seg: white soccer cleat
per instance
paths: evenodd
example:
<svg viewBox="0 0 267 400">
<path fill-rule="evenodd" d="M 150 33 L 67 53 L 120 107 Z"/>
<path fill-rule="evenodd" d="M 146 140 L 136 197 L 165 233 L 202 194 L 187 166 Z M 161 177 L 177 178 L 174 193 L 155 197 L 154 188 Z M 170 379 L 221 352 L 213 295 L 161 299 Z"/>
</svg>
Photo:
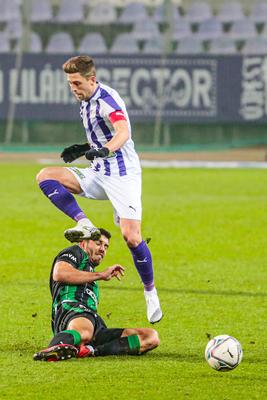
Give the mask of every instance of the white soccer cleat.
<svg viewBox="0 0 267 400">
<path fill-rule="evenodd" d="M 97 240 L 101 237 L 101 233 L 99 229 L 93 226 L 83 225 L 82 225 L 78 223 L 74 228 L 67 229 L 64 233 L 65 238 L 71 242 L 79 242 L 85 239 Z"/>
<path fill-rule="evenodd" d="M 152 324 L 158 322 L 162 319 L 163 315 L 160 305 L 159 299 L 157 294 L 157 290 L 155 288 L 150 291 L 144 291 L 145 298 L 147 306 L 147 315 L 148 321 Z"/>
</svg>

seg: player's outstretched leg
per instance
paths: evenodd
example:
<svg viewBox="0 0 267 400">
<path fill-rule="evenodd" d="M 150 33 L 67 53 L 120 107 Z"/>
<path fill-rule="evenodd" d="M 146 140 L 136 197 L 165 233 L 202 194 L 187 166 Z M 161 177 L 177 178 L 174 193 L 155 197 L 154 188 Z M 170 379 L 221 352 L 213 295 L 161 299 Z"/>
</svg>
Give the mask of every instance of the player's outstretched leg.
<svg viewBox="0 0 267 400">
<path fill-rule="evenodd" d="M 132 254 L 135 265 L 144 285 L 144 293 L 146 302 L 147 310 L 147 318 L 149 322 L 153 324 L 160 321 L 163 316 L 156 288 L 154 286 L 153 266 L 151 253 L 145 241 L 142 241 L 139 245 L 135 247 L 129 248 Z"/>
<path fill-rule="evenodd" d="M 141 233 L 141 222 L 137 220 L 120 219 L 120 225 L 123 236 L 131 252 L 135 266 L 144 285 L 144 291 L 147 309 L 147 317 L 149 322 L 153 324 L 160 321 L 163 315 L 160 304 L 156 288 L 154 286 L 154 278 L 152 256 L 148 247 L 146 241 L 142 240 Z"/>
<path fill-rule="evenodd" d="M 90 238 L 96 241 L 100 236 L 100 232 L 86 216 L 79 206 L 72 193 L 66 188 L 72 188 L 74 193 L 79 193 L 80 186 L 71 172 L 69 172 L 66 168 L 56 167 L 49 167 L 40 171 L 37 176 L 37 180 L 40 188 L 50 201 L 59 209 L 64 213 L 77 222 L 76 226 L 65 231 L 64 234 L 67 239 L 72 242 L 78 242 Z"/>
<path fill-rule="evenodd" d="M 155 330 L 148 328 L 128 328 L 123 330 L 121 337 L 107 342 L 100 345 L 96 345 L 94 348 L 90 345 L 84 345 L 80 346 L 79 354 L 77 354 L 77 358 L 82 358 L 95 356 L 96 357 L 100 356 L 119 355 L 139 355 L 155 349 L 160 343 L 159 339 L 158 334 Z"/>
</svg>

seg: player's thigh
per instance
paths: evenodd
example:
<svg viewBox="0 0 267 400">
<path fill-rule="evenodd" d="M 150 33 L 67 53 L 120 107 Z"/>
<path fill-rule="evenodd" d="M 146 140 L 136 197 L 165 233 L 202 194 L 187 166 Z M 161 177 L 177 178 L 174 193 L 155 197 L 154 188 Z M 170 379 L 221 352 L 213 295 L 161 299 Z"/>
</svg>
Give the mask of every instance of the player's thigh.
<svg viewBox="0 0 267 400">
<path fill-rule="evenodd" d="M 46 180 L 55 180 L 59 182 L 71 192 L 75 194 L 77 194 L 81 193 L 81 188 L 78 180 L 75 176 L 75 175 L 70 172 L 68 168 L 64 167 L 47 167 L 43 169 L 38 173 L 37 178 L 38 183 L 40 183 Z"/>
<path fill-rule="evenodd" d="M 112 204 L 116 214 L 120 219 L 124 219 L 135 220 L 141 221 L 142 214 L 141 195 L 141 174 L 137 174 L 133 175 L 120 177 L 105 177 L 104 186 L 108 197 Z"/>
<path fill-rule="evenodd" d="M 92 319 L 85 316 L 80 317 L 77 316 L 74 318 L 68 323 L 67 330 L 73 330 L 79 332 L 81 336 L 82 342 L 88 342 L 92 340 L 94 333 L 94 322 Z"/>
<path fill-rule="evenodd" d="M 100 200 L 107 200 L 108 198 L 99 173 L 95 172 L 92 168 L 85 168 L 69 167 L 68 170 L 75 178 L 78 182 L 81 188 L 81 191 L 80 195 L 87 198 L 91 199 Z"/>
</svg>

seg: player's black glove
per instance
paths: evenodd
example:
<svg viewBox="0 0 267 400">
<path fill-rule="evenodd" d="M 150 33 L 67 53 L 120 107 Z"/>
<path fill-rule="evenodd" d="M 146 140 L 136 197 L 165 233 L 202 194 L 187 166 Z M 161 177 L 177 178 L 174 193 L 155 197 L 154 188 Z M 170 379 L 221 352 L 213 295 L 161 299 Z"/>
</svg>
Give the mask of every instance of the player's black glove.
<svg viewBox="0 0 267 400">
<path fill-rule="evenodd" d="M 87 143 L 85 144 L 75 144 L 64 149 L 60 155 L 63 159 L 65 163 L 69 163 L 82 156 L 85 155 L 86 152 L 91 149 L 90 145 Z"/>
<path fill-rule="evenodd" d="M 93 158 L 99 158 L 97 157 L 104 158 L 108 156 L 110 152 L 108 148 L 106 147 L 101 147 L 103 148 L 96 149 L 92 148 L 88 151 L 85 154 L 86 159 L 90 160 L 91 161 L 95 159 Z"/>
</svg>

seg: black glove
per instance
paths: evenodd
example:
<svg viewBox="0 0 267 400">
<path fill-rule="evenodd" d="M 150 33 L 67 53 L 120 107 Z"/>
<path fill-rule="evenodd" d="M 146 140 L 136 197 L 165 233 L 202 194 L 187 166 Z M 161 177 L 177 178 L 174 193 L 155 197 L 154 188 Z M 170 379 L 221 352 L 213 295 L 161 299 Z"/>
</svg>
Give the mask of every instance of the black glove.
<svg viewBox="0 0 267 400">
<path fill-rule="evenodd" d="M 91 161 L 95 159 L 93 158 L 99 158 L 97 157 L 104 158 L 108 156 L 110 152 L 108 148 L 106 147 L 101 147 L 103 148 L 96 149 L 92 148 L 88 151 L 86 151 L 85 155 L 86 159 L 90 160 Z"/>
<path fill-rule="evenodd" d="M 63 158 L 64 162 L 67 163 L 71 162 L 80 157 L 84 155 L 85 155 L 86 151 L 90 150 L 91 147 L 90 146 L 87 142 L 86 144 L 75 144 L 64 149 L 61 154 L 60 157 Z"/>
</svg>

